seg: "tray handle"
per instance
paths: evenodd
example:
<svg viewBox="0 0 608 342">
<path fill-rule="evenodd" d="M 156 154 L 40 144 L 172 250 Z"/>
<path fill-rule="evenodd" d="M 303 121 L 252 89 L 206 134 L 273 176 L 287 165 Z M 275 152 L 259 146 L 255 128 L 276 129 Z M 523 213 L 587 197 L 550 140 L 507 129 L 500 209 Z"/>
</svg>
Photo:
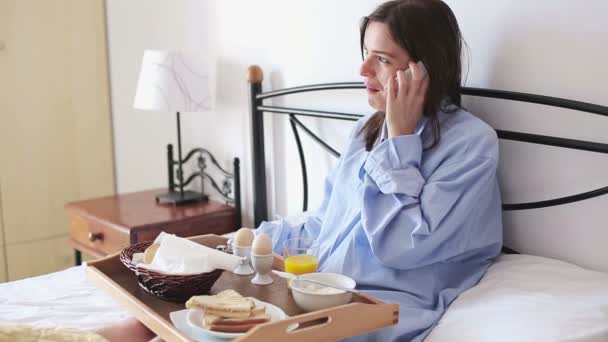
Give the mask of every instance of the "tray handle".
<svg viewBox="0 0 608 342">
<path fill-rule="evenodd" d="M 239 337 L 236 341 L 258 341 L 263 340 L 272 341 L 287 340 L 291 342 L 308 341 L 332 341 L 369 332 L 396 324 L 399 316 L 399 304 L 377 304 L 351 303 L 346 305 L 303 314 L 275 322 L 259 325 L 243 336 Z M 302 327 L 289 331 L 296 323 Z"/>
</svg>

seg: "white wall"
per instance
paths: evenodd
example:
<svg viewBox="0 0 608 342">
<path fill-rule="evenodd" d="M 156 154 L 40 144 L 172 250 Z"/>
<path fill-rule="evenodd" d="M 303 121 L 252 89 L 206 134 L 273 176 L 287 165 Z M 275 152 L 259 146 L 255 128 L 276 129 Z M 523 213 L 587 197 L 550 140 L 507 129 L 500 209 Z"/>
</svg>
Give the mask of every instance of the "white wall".
<svg viewBox="0 0 608 342">
<path fill-rule="evenodd" d="M 265 70 L 265 89 L 313 83 L 359 80 L 358 25 L 360 18 L 381 2 L 376 0 L 242 1 L 133 1 L 107 0 L 112 80 L 117 177 L 119 192 L 165 185 L 164 144 L 174 140 L 174 116 L 163 113 L 138 112 L 130 108 L 143 48 L 210 48 L 216 59 L 217 87 L 216 110 L 212 113 L 186 115 L 184 139 L 186 148 L 200 144 L 218 153 L 221 162 L 229 167 L 232 156 L 242 157 L 245 222 L 251 223 L 251 188 L 248 104 L 248 90 L 244 75 L 249 64 L 258 64 Z M 448 0 L 457 16 L 470 49 L 471 64 L 467 80 L 469 86 L 514 90 L 568 98 L 608 105 L 607 69 L 608 51 L 606 44 L 608 3 L 601 0 L 578 2 L 566 0 L 548 0 L 529 2 L 502 0 L 485 1 L 479 0 L 464 1 Z M 524 251 L 574 260 L 584 265 L 608 269 L 608 255 L 600 253 L 608 239 L 608 230 L 603 225 L 602 209 L 608 203 L 608 199 L 597 199 L 566 207 L 505 215 L 506 239 Z M 547 148 L 531 148 L 514 142 L 502 145 L 501 177 L 505 202 L 538 200 L 605 186 L 608 159 L 592 153 L 560 152 Z M 498 128 L 592 140 L 608 143 L 606 119 L 559 110 L 546 111 L 538 106 L 468 99 L 467 107 Z M 299 212 L 301 204 L 299 169 L 289 127 L 282 118 L 267 114 L 267 127 L 274 139 L 266 138 L 272 212 L 285 215 Z M 331 158 L 320 155 L 319 150 L 306 143 L 311 181 L 311 208 L 319 204 L 322 178 L 331 166 Z M 313 97 L 325 108 L 358 112 L 368 112 L 363 92 L 351 92 L 328 97 Z M 344 141 L 349 124 L 328 124 L 307 120 L 337 147 Z M 294 99 L 290 104 L 311 102 L 312 96 Z"/>
<path fill-rule="evenodd" d="M 106 0 L 106 7 L 110 68 L 117 189 L 120 193 L 167 186 L 166 171 L 166 144 L 171 143 L 176 144 L 176 113 L 153 112 L 137 110 L 132 107 L 144 49 L 168 49 L 206 51 L 215 51 L 211 46 L 215 40 L 206 35 L 210 14 L 205 2 L 190 0 L 169 1 L 165 0 Z M 183 144 L 185 151 L 193 146 L 193 138 L 204 134 L 206 130 L 198 126 L 200 122 L 198 118 L 211 113 L 183 113 L 182 118 L 182 126 Z"/>
<path fill-rule="evenodd" d="M 471 86 L 511 90 L 574 99 L 608 106 L 607 69 L 604 64 L 608 59 L 606 14 L 608 10 L 608 3 L 602 0 L 575 2 L 564 0 L 519 2 L 504 0 L 482 1 L 462 1 L 450 0 L 450 4 L 456 13 L 471 51 L 471 66 L 467 85 Z M 608 197 L 600 198 L 554 208 L 505 214 L 505 240 L 522 251 L 574 261 L 587 266 L 608 270 L 608 255 L 605 251 L 608 240 L 604 210 L 608 204 Z M 564 196 L 599 188 L 608 185 L 608 156 L 507 142 L 501 145 L 500 175 L 504 202 L 533 201 Z M 566 110 L 547 109 L 534 105 L 523 105 L 506 101 L 468 101 L 469 108 L 497 128 L 608 143 L 608 121 L 605 117 Z"/>
</svg>

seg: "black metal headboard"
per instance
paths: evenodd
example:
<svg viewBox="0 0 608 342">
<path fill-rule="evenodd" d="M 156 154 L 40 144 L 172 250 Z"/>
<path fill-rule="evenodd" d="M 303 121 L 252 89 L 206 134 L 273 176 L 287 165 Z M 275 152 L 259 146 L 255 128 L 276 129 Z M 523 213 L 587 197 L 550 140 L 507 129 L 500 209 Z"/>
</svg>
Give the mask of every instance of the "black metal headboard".
<svg viewBox="0 0 608 342">
<path fill-rule="evenodd" d="M 364 115 L 338 112 L 272 106 L 264 105 L 263 100 L 271 98 L 304 92 L 345 89 L 365 89 L 363 82 L 333 83 L 320 84 L 288 88 L 262 93 L 263 72 L 258 66 L 249 66 L 248 79 L 251 89 L 250 99 L 252 126 L 252 150 L 254 189 L 254 222 L 257 227 L 268 215 L 266 185 L 264 139 L 264 113 L 271 113 L 288 115 L 298 149 L 301 164 L 303 180 L 303 211 L 307 211 L 308 191 L 306 163 L 299 135 L 298 128 L 307 134 L 322 147 L 334 156 L 339 157 L 339 152 L 330 146 L 304 125 L 296 116 L 305 116 L 341 120 L 356 121 Z M 608 116 L 608 107 L 560 98 L 523 93 L 497 90 L 465 87 L 463 91 L 463 95 L 510 100 L 564 108 L 601 115 Z M 602 153 L 608 153 L 608 144 L 549 136 L 510 131 L 496 130 L 498 137 L 501 139 Z M 550 207 L 584 200 L 603 195 L 608 193 L 608 186 L 598 189 L 569 196 L 540 201 L 521 203 L 503 204 L 503 210 L 523 210 Z"/>
</svg>

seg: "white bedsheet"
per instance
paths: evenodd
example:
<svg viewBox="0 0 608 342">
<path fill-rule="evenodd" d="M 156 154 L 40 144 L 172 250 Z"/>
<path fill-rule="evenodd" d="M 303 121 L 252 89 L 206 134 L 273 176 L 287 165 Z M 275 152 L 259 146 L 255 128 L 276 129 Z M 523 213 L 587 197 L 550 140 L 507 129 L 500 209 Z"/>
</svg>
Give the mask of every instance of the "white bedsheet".
<svg viewBox="0 0 608 342">
<path fill-rule="evenodd" d="M 31 324 L 37 327 L 63 327 L 85 329 L 94 329 L 130 316 L 127 312 L 107 295 L 90 283 L 86 276 L 84 266 L 77 266 L 66 270 L 32 278 L 0 284 L 0 321 Z"/>
</svg>

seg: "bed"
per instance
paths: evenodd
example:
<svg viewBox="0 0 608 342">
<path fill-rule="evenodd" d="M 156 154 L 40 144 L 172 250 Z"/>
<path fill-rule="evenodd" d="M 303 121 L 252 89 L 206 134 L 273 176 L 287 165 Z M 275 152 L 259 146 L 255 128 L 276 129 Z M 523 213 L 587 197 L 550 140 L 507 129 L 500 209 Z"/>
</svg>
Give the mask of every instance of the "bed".
<svg viewBox="0 0 608 342">
<path fill-rule="evenodd" d="M 498 257 L 478 285 L 461 294 L 451 305 L 426 340 L 431 342 L 444 341 L 608 341 L 608 273 L 588 269 L 566 261 L 526 253 L 518 254 L 517 247 L 505 245 L 503 249 L 504 254 Z M 84 273 L 85 265 L 46 275 L 0 285 L 0 321 L 27 323 L 39 327 L 59 326 L 86 329 L 93 329 L 127 317 L 128 313 L 86 280 Z M 263 92 L 262 70 L 254 66 L 249 69 L 254 199 L 254 222 L 256 226 L 268 217 L 268 194 L 264 118 L 267 113 L 286 116 L 295 140 L 300 164 L 303 195 L 302 200 L 302 212 L 308 211 L 308 173 L 303 143 L 300 134 L 304 133 L 332 156 L 339 157 L 339 151 L 326 142 L 299 118 L 311 117 L 321 120 L 355 121 L 363 115 L 342 112 L 298 107 L 278 106 L 268 101 L 272 99 L 302 93 L 348 91 L 365 88 L 362 83 L 338 83 L 320 84 L 281 89 Z M 527 102 L 550 107 L 557 107 L 607 116 L 608 107 L 558 98 L 530 94 L 474 88 L 464 88 L 464 95 L 494 99 Z M 596 153 L 608 153 L 608 145 L 594 142 L 510 131 L 497 130 L 500 139 Z M 506 211 L 528 211 L 577 203 L 584 205 L 588 200 L 608 193 L 608 186 L 598 189 L 556 198 L 518 203 L 507 203 L 502 207 Z M 305 215 L 288 218 L 292 221 L 302 220 Z"/>
</svg>

